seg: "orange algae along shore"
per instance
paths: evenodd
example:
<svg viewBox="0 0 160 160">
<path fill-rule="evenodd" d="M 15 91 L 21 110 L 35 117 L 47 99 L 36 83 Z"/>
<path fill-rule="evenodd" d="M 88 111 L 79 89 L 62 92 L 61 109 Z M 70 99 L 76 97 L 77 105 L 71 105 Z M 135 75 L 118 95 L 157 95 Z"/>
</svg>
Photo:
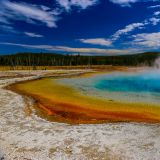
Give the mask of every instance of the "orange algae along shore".
<svg viewBox="0 0 160 160">
<path fill-rule="evenodd" d="M 61 84 L 57 83 L 57 81 L 52 78 L 45 78 L 43 79 L 28 81 L 24 82 L 15 84 L 9 87 L 10 89 L 24 95 L 30 96 L 35 99 L 35 103 L 34 107 L 35 107 L 38 115 L 48 120 L 73 124 L 95 123 L 114 122 L 139 122 L 156 123 L 160 123 L 160 106 L 158 105 L 138 103 L 121 102 L 111 101 L 104 99 L 84 95 L 79 92 L 75 88 L 64 85 L 66 84 Z"/>
</svg>

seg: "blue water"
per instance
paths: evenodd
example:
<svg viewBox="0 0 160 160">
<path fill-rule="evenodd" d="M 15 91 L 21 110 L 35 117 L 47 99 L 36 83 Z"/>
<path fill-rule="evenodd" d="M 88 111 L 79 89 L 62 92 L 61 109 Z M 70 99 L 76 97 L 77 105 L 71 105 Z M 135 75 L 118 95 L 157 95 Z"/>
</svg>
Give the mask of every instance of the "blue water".
<svg viewBox="0 0 160 160">
<path fill-rule="evenodd" d="M 114 72 L 110 73 L 100 74 L 85 78 L 65 78 L 57 81 L 64 83 L 65 85 L 69 85 L 72 86 L 80 91 L 85 95 L 89 95 L 100 98 L 105 98 L 110 100 L 119 101 L 124 101 L 138 102 L 153 103 L 160 104 L 160 71 L 156 70 L 147 70 L 149 71 L 139 72 Z"/>
<path fill-rule="evenodd" d="M 127 74 L 121 73 L 117 73 L 106 75 L 101 76 L 95 84 L 94 87 L 98 89 L 110 91 L 119 92 L 149 92 L 160 93 L 160 73 L 159 75 L 158 71 L 151 71 L 149 72 L 137 73 Z"/>
</svg>

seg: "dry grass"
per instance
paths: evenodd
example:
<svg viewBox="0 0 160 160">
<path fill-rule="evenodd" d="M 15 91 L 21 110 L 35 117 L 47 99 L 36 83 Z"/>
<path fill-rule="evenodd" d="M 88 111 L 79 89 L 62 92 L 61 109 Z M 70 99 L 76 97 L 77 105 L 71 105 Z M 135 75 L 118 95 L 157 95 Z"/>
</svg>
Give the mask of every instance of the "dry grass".
<svg viewBox="0 0 160 160">
<path fill-rule="evenodd" d="M 29 66 L 18 66 L 14 67 L 8 66 L 0 66 L 0 71 L 4 71 L 17 70 L 49 70 L 64 69 L 96 69 L 101 70 L 105 69 L 110 70 L 116 69 L 121 70 L 125 70 L 129 67 L 122 66 L 118 66 L 106 65 L 95 65 L 87 66 L 89 65 L 84 65 L 82 66 L 35 66 L 37 67 Z"/>
</svg>

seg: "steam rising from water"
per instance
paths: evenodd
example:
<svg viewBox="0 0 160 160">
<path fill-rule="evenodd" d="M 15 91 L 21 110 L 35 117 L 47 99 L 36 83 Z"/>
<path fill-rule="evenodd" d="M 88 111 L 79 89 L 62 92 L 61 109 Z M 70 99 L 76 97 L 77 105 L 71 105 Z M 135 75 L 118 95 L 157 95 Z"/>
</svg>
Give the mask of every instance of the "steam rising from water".
<svg viewBox="0 0 160 160">
<path fill-rule="evenodd" d="M 156 60 L 154 64 L 154 67 L 158 69 L 160 69 L 160 57 L 157 59 Z"/>
</svg>

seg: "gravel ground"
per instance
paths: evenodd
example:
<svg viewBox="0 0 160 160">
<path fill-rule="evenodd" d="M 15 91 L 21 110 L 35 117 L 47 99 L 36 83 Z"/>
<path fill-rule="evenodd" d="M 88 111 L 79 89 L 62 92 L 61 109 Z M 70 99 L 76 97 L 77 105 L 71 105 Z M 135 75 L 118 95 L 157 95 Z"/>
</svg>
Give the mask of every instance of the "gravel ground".
<svg viewBox="0 0 160 160">
<path fill-rule="evenodd" d="M 36 116 L 33 108 L 32 107 L 33 100 L 4 89 L 3 88 L 4 86 L 19 81 L 36 78 L 45 73 L 35 72 L 29 77 L 25 77 L 8 79 L 6 78 L 0 80 L 0 160 L 4 158 L 6 160 L 160 160 L 160 124 L 154 124 L 122 123 L 117 123 L 113 124 L 109 123 L 105 124 L 84 125 L 71 125 L 54 122 L 49 122 Z M 32 114 L 29 114 L 29 110 L 32 110 Z"/>
</svg>

